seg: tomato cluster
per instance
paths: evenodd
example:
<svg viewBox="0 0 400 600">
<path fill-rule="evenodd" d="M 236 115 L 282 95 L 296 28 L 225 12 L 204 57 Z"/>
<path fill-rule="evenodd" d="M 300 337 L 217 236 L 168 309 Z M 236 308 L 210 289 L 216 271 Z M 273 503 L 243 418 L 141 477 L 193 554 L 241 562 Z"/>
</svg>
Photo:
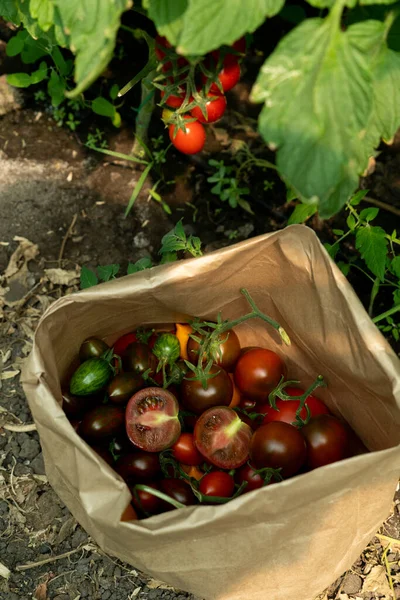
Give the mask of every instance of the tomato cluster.
<svg viewBox="0 0 400 600">
<path fill-rule="evenodd" d="M 203 125 L 217 122 L 224 114 L 227 104 L 225 93 L 234 87 L 238 83 L 241 73 L 240 60 L 246 51 L 246 43 L 245 38 L 241 38 L 230 47 L 225 47 L 210 53 L 190 68 L 189 62 L 183 57 L 178 55 L 165 38 L 158 35 L 155 40 L 155 54 L 158 61 L 161 74 L 156 80 L 160 82 L 161 94 L 162 117 L 169 130 L 169 136 L 172 143 L 179 151 L 185 154 L 196 154 L 203 149 L 206 138 L 205 130 Z"/>
<path fill-rule="evenodd" d="M 333 416 L 320 399 L 285 380 L 287 368 L 282 357 L 270 349 L 258 347 L 242 347 L 234 329 L 228 329 L 219 334 L 217 324 L 208 323 L 204 326 L 177 324 L 168 331 L 140 330 L 121 336 L 110 349 L 101 339 L 93 338 L 84 341 L 79 352 L 80 365 L 73 373 L 63 394 L 63 408 L 76 430 L 93 448 L 126 481 L 132 492 L 132 503 L 136 513 L 143 517 L 194 503 L 222 503 L 236 496 L 348 457 L 355 453 L 355 435 L 346 423 Z M 215 332 L 212 343 L 208 341 L 213 327 Z"/>
</svg>

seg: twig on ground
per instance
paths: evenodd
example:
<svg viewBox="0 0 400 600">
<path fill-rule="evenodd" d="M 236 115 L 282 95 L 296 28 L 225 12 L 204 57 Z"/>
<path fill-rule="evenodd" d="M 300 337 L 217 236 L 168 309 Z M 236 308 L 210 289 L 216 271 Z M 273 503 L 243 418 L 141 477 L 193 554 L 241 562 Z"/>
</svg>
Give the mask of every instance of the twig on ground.
<svg viewBox="0 0 400 600">
<path fill-rule="evenodd" d="M 65 248 L 66 243 L 71 234 L 76 223 L 78 217 L 78 213 L 75 213 L 73 217 L 70 225 L 62 241 L 62 242 L 59 253 L 58 260 L 59 267 L 61 267 L 61 264 Z"/>
<path fill-rule="evenodd" d="M 66 558 L 82 550 L 93 551 L 97 550 L 96 546 L 89 544 L 84 544 L 73 550 L 64 553 L 59 555 L 53 556 L 43 560 L 35 562 L 31 562 L 24 565 L 18 565 L 15 567 L 16 571 L 24 571 L 29 569 L 34 568 L 59 560 Z"/>
</svg>

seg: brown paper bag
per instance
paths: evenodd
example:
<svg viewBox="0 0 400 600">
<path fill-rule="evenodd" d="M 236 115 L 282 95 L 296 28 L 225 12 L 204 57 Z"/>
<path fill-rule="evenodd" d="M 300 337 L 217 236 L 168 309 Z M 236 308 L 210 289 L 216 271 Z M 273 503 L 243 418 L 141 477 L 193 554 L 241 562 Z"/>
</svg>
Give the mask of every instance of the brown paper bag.
<svg viewBox="0 0 400 600">
<path fill-rule="evenodd" d="M 157 267 L 60 299 L 49 308 L 38 326 L 34 347 L 24 372 L 24 386 L 41 440 L 49 482 L 80 523 L 105 551 L 162 580 L 207 599 L 232 600 L 310 600 L 352 564 L 388 515 L 400 469 L 400 397 L 399 362 L 387 342 L 373 324 L 344 276 L 330 259 L 312 231 L 304 226 L 293 226 L 281 231 L 252 239 L 199 258 Z M 325 375 L 329 387 L 317 393 L 334 413 L 345 418 L 371 451 L 245 495 L 225 505 L 188 507 L 135 522 L 120 522 L 120 518 L 131 497 L 127 487 L 111 468 L 74 432 L 61 408 L 60 380 L 86 337 L 95 334 L 113 343 L 120 335 L 141 325 L 184 321 L 192 315 L 215 320 L 220 310 L 224 318 L 234 318 L 247 312 L 248 306 L 239 289 L 246 287 L 260 308 L 280 323 L 291 337 L 291 347 L 283 347 L 276 332 L 259 320 L 248 321 L 237 329 L 242 345 L 259 345 L 273 349 L 284 356 L 290 377 L 297 378 L 306 386 L 319 374 Z"/>
</svg>

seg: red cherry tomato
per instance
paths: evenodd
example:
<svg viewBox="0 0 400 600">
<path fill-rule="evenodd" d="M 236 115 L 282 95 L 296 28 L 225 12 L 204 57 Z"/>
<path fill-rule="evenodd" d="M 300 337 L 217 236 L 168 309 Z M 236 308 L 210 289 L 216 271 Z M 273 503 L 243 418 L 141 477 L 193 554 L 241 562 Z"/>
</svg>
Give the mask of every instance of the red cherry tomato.
<svg viewBox="0 0 400 600">
<path fill-rule="evenodd" d="M 239 485 L 246 481 L 247 485 L 244 490 L 243 493 L 249 492 L 256 489 L 263 487 L 264 481 L 260 474 L 247 463 L 235 472 L 235 482 Z"/>
<path fill-rule="evenodd" d="M 209 93 L 207 96 L 211 99 L 207 100 L 205 108 L 206 112 L 206 118 L 204 115 L 199 105 L 191 110 L 191 115 L 197 119 L 201 123 L 212 123 L 218 121 L 223 115 L 226 109 L 227 103 L 225 95 L 221 94 L 219 93 Z"/>
<path fill-rule="evenodd" d="M 132 503 L 139 512 L 143 512 L 151 515 L 156 514 L 162 511 L 163 506 L 163 502 L 160 498 L 149 492 L 135 488 L 135 486 L 131 486 L 130 490 L 132 494 Z M 160 487 L 158 483 L 152 483 L 146 484 L 149 488 L 153 488 L 160 491 Z"/>
<path fill-rule="evenodd" d="M 194 443 L 194 435 L 191 433 L 182 433 L 178 439 L 172 447 L 172 450 L 174 457 L 177 461 L 186 465 L 195 466 L 202 464 L 204 462 L 204 458 L 197 449 Z"/>
<path fill-rule="evenodd" d="M 205 130 L 202 124 L 197 121 L 194 121 L 185 123 L 186 132 L 179 128 L 176 132 L 176 128 L 173 123 L 169 127 L 169 134 L 170 140 L 175 147 L 181 152 L 189 155 L 198 153 L 203 149 L 206 138 Z"/>
<path fill-rule="evenodd" d="M 164 99 L 165 92 L 163 90 L 161 93 L 161 98 L 165 100 L 164 101 L 166 106 L 170 108 L 174 108 L 175 109 L 180 107 L 183 103 L 185 97 L 185 93 L 183 92 L 182 91 L 182 95 L 177 95 L 171 94 Z"/>
<path fill-rule="evenodd" d="M 137 337 L 135 333 L 133 331 L 122 336 L 114 343 L 113 347 L 114 353 L 120 356 L 122 355 L 122 354 L 126 349 L 129 345 L 137 341 Z"/>
<path fill-rule="evenodd" d="M 166 54 L 165 50 L 170 49 L 171 45 L 168 41 L 164 36 L 157 35 L 155 39 L 155 52 L 156 58 L 160 61 L 162 61 Z"/>
<path fill-rule="evenodd" d="M 191 371 L 187 373 L 180 386 L 180 398 L 183 405 L 186 409 L 198 415 L 202 414 L 207 409 L 214 407 L 228 406 L 231 402 L 233 394 L 233 384 L 227 372 L 221 366 L 213 365 L 208 373 L 213 376 L 208 379 L 206 389 L 204 389 L 201 381 L 195 378 L 195 374 Z"/>
<path fill-rule="evenodd" d="M 274 352 L 270 350 L 260 348 L 256 348 L 248 351 L 240 357 L 236 365 L 234 374 L 235 382 L 241 392 L 244 396 L 257 402 L 267 401 L 268 394 L 276 387 L 285 371 L 285 367 L 281 358 Z"/>
<path fill-rule="evenodd" d="M 234 480 L 232 476 L 225 472 L 221 471 L 212 471 L 204 476 L 200 481 L 199 490 L 201 493 L 207 496 L 215 496 L 228 498 L 233 495 L 234 487 Z"/>
<path fill-rule="evenodd" d="M 246 42 L 246 38 L 244 36 L 232 44 L 232 48 L 238 52 L 242 53 L 243 55 L 246 51 L 246 46 L 247 46 Z"/>
<path fill-rule="evenodd" d="M 237 84 L 239 80 L 241 75 L 241 71 L 240 67 L 239 62 L 236 56 L 227 54 L 224 59 L 222 68 L 217 77 L 221 85 L 223 92 L 226 92 L 233 88 Z M 210 88 L 210 92 L 214 93 L 221 92 L 217 85 L 213 83 Z M 202 78 L 202 82 L 207 83 L 208 79 L 203 73 Z M 207 65 L 209 69 L 211 65 Z"/>
<path fill-rule="evenodd" d="M 240 355 L 240 342 L 235 332 L 232 329 L 225 332 L 220 335 L 221 341 L 217 341 L 216 345 L 213 349 L 213 357 L 214 363 L 220 366 L 227 371 L 232 371 Z M 190 336 L 187 343 L 187 352 L 189 360 L 194 364 L 197 364 L 199 349 L 199 343 L 192 338 Z M 202 341 L 205 337 L 201 334 L 196 333 L 196 337 Z"/>
<path fill-rule="evenodd" d="M 273 409 L 270 405 L 266 407 L 265 416 L 262 423 L 265 424 L 274 421 L 282 421 L 290 424 L 294 424 L 296 417 L 296 412 L 301 401 L 293 400 L 288 400 L 276 399 L 276 405 L 278 410 Z M 311 413 L 311 417 L 315 417 L 322 414 L 330 414 L 329 410 L 322 401 L 310 394 L 305 401 Z M 291 396 L 300 396 L 305 392 L 299 388 L 289 386 L 284 388 L 284 391 Z M 307 415 L 307 411 L 304 406 L 300 413 L 300 418 L 305 419 Z"/>
</svg>

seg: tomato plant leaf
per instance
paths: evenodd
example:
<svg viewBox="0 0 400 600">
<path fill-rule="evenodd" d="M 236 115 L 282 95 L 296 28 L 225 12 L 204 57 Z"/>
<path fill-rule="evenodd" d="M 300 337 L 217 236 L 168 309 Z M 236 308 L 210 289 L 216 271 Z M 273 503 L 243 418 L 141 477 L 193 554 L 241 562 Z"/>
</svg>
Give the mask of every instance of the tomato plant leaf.
<svg viewBox="0 0 400 600">
<path fill-rule="evenodd" d="M 15 73 L 11 74 L 9 74 L 6 78 L 9 85 L 22 88 L 29 87 L 32 83 L 32 81 L 30 75 L 26 73 Z"/>
<path fill-rule="evenodd" d="M 54 0 L 60 15 L 64 31 L 68 31 L 70 36 L 69 42 L 70 48 L 76 56 L 75 65 L 75 75 L 76 87 L 67 95 L 72 98 L 77 96 L 93 82 L 105 68 L 112 57 L 120 21 L 121 14 L 131 6 L 127 0 L 67 0 Z"/>
<path fill-rule="evenodd" d="M 316 204 L 310 204 L 302 203 L 297 205 L 288 220 L 288 225 L 297 224 L 301 224 L 305 222 L 309 218 L 316 213 L 318 208 Z"/>
<path fill-rule="evenodd" d="M 46 62 L 43 61 L 37 70 L 31 73 L 31 83 L 34 84 L 40 83 L 42 81 L 47 78 L 48 67 L 47 66 Z"/>
<path fill-rule="evenodd" d="M 400 279 L 400 256 L 397 256 L 393 258 L 390 265 L 390 269 L 394 275 Z"/>
<path fill-rule="evenodd" d="M 29 6 L 32 17 L 37 20 L 39 25 L 43 31 L 48 31 L 54 22 L 54 5 L 53 0 L 30 0 L 30 6 Z"/>
<path fill-rule="evenodd" d="M 360 204 L 360 203 L 364 197 L 368 194 L 369 190 L 359 190 L 351 199 L 350 201 L 349 201 L 352 206 L 356 206 L 356 205 Z"/>
<path fill-rule="evenodd" d="M 356 246 L 370 271 L 383 282 L 386 264 L 387 248 L 387 244 L 386 233 L 381 227 L 366 225 L 366 226 L 359 228 L 356 233 Z"/>
<path fill-rule="evenodd" d="M 6 55 L 10 57 L 16 56 L 16 55 L 20 54 L 24 46 L 25 41 L 27 34 L 26 32 L 20 31 L 7 42 L 6 51 Z"/>
<path fill-rule="evenodd" d="M 359 215 L 360 219 L 365 220 L 363 221 L 369 222 L 376 218 L 379 212 L 379 208 L 373 207 L 369 208 L 367 208 L 362 210 Z"/>
<path fill-rule="evenodd" d="M 284 0 L 253 0 L 249 3 L 242 0 L 165 0 L 161 2 L 157 0 L 149 0 L 149 14 L 154 20 L 159 33 L 166 36 L 172 45 L 176 46 L 179 53 L 197 55 L 201 55 L 219 47 L 224 44 L 231 45 L 247 32 L 252 32 L 264 22 L 265 18 L 270 17 L 278 13 L 284 4 Z"/>
<path fill-rule="evenodd" d="M 92 287 L 98 284 L 98 279 L 96 274 L 90 269 L 83 265 L 81 269 L 80 280 L 80 288 L 82 289 L 86 289 L 90 287 Z"/>
<path fill-rule="evenodd" d="M 334 260 L 335 260 L 337 253 L 338 252 L 340 247 L 339 244 L 336 243 L 332 245 L 328 243 L 325 243 L 324 246 L 330 257 Z"/>
<path fill-rule="evenodd" d="M 127 274 L 131 274 L 150 268 L 153 266 L 152 260 L 148 257 L 143 257 L 145 258 L 140 259 L 134 263 L 128 263 Z"/>
<path fill-rule="evenodd" d="M 97 271 L 99 279 L 102 281 L 106 282 L 110 280 L 110 279 L 114 279 L 118 272 L 119 272 L 120 266 L 121 265 L 115 264 L 109 264 L 111 265 L 99 266 L 97 267 Z"/>
<path fill-rule="evenodd" d="M 357 187 L 359 174 L 363 172 L 378 140 L 376 136 L 367 135 L 367 125 L 374 111 L 373 79 L 372 66 L 374 56 L 384 42 L 384 24 L 379 21 L 366 21 L 352 25 L 345 31 L 341 31 L 338 7 L 342 3 L 336 3 L 328 17 L 324 19 L 308 19 L 290 32 L 280 43 L 264 64 L 252 92 L 252 101 L 266 101 L 259 120 L 260 132 L 268 144 L 277 148 L 277 165 L 284 180 L 294 187 L 304 199 L 315 198 L 319 203 L 319 212 L 322 218 L 330 217 L 342 207 Z"/>
<path fill-rule="evenodd" d="M 59 105 L 63 101 L 65 97 L 65 90 L 66 84 L 64 79 L 58 75 L 55 69 L 52 69 L 48 83 L 47 88 L 49 94 L 51 98 L 52 104 L 55 107 Z"/>
<path fill-rule="evenodd" d="M 393 293 L 393 295 L 394 305 L 396 306 L 400 305 L 400 289 L 396 289 Z"/>
<path fill-rule="evenodd" d="M 92 103 L 92 108 L 93 112 L 99 115 L 108 117 L 113 118 L 116 111 L 114 105 L 105 98 L 99 96 L 94 99 Z"/>
</svg>

